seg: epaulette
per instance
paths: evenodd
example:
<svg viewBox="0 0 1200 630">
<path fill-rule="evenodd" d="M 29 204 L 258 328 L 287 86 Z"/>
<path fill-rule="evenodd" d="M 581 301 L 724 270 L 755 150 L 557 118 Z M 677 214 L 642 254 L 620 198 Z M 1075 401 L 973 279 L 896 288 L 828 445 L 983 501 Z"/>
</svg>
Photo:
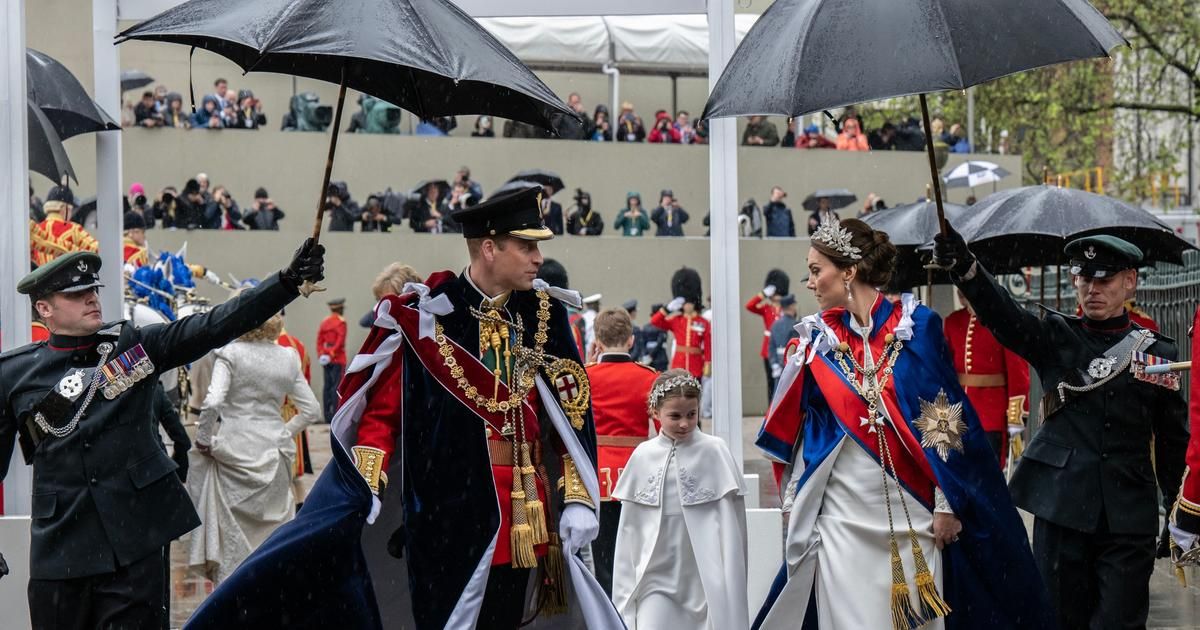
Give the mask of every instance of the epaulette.
<svg viewBox="0 0 1200 630">
<path fill-rule="evenodd" d="M 1154 337 L 1156 342 L 1166 342 L 1176 346 L 1178 345 L 1175 339 L 1161 332 L 1151 331 Z M 1149 329 L 1141 328 L 1144 330 L 1148 330 Z M 1132 325 L 1137 326 L 1137 323 Z"/>
<path fill-rule="evenodd" d="M 660 373 L 657 370 L 650 366 L 641 363 L 636 361 L 632 361 L 632 364 L 651 372 L 656 374 Z"/>
<path fill-rule="evenodd" d="M 118 320 L 120 321 L 111 322 L 104 324 L 100 330 L 95 334 L 109 336 L 120 336 L 123 327 L 127 320 Z"/>
<path fill-rule="evenodd" d="M 13 357 L 22 355 L 33 351 L 45 346 L 47 342 L 45 340 L 24 345 L 14 349 L 1 353 L 0 354 L 0 361 L 3 361 Z"/>
</svg>

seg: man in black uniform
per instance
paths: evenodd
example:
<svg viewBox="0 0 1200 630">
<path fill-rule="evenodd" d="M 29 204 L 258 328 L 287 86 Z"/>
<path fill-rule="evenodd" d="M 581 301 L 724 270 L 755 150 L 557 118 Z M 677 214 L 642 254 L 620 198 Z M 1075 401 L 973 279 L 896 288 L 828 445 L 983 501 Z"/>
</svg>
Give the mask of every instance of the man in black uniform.
<svg viewBox="0 0 1200 630">
<path fill-rule="evenodd" d="M 1175 341 L 1131 323 L 1123 303 L 1144 255 L 1135 245 L 1109 235 L 1077 239 L 1065 247 L 1084 317 L 1075 317 L 1048 310 L 1040 318 L 1022 308 L 975 259 L 960 236 L 952 230 L 935 240 L 936 261 L 949 267 L 956 283 L 974 307 L 978 318 L 1002 344 L 1028 361 L 1042 379 L 1044 423 L 1029 444 L 1009 484 L 1016 505 L 1036 515 L 1032 540 L 1035 556 L 1064 630 L 1091 628 L 1144 628 L 1148 612 L 1149 580 L 1154 564 L 1159 518 L 1155 476 L 1166 506 L 1173 505 L 1183 470 L 1188 436 L 1185 404 L 1178 390 L 1178 381 L 1145 376 L 1132 361 L 1138 352 L 1171 360 L 1177 356 Z"/>
<path fill-rule="evenodd" d="M 33 465 L 29 602 L 34 629 L 156 628 L 166 626 L 163 547 L 200 523 L 191 501 L 176 472 L 177 465 L 162 449 L 153 408 L 158 373 L 184 365 L 252 330 L 297 297 L 302 281 L 322 278 L 323 248 L 307 240 L 288 267 L 253 289 L 206 313 L 139 329 L 125 322 L 103 323 L 99 298 L 99 256 L 84 252 L 69 253 L 25 276 L 17 290 L 28 296 L 51 333 L 50 339 L 0 354 L 0 476 L 7 470 L 17 436 L 26 460 Z"/>
</svg>

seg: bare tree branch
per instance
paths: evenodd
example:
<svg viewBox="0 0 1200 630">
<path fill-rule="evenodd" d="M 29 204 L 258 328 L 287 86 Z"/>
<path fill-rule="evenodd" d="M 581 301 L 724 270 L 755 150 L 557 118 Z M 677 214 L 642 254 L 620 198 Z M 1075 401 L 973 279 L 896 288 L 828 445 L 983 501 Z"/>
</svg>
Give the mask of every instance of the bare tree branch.
<svg viewBox="0 0 1200 630">
<path fill-rule="evenodd" d="M 1144 27 L 1142 23 L 1131 15 L 1125 14 L 1113 14 L 1106 16 L 1113 20 L 1121 20 L 1129 25 L 1145 43 L 1147 47 L 1159 55 L 1165 63 L 1179 70 L 1192 84 L 1196 88 L 1200 89 L 1200 76 L 1184 62 L 1168 54 L 1159 40 Z"/>
</svg>

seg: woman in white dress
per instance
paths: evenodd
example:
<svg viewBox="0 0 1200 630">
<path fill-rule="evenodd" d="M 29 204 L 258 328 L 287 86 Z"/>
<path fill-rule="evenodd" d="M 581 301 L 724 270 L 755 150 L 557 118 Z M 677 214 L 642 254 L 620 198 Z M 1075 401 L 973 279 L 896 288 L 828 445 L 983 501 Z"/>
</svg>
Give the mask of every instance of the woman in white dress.
<svg viewBox="0 0 1200 630">
<path fill-rule="evenodd" d="M 898 252 L 886 235 L 859 220 L 824 222 L 813 236 L 808 256 L 809 285 L 822 311 L 800 321 L 799 350 L 789 357 L 757 444 L 776 465 L 784 509 L 790 512 L 783 567 L 753 627 L 768 629 L 811 627 L 821 630 L 1002 629 L 1053 628 L 1052 612 L 1033 560 L 1026 533 L 977 418 L 957 381 L 938 316 L 907 293 L 893 303 L 877 290 L 890 282 Z"/>
<path fill-rule="evenodd" d="M 735 630 L 748 628 L 749 620 L 746 587 L 746 556 L 745 487 L 733 457 L 722 439 L 704 434 L 697 427 L 702 386 L 687 370 L 673 369 L 658 376 L 648 397 L 651 413 L 661 426 L 660 435 L 636 447 L 612 495 L 623 503 L 615 549 L 613 601 L 630 630 L 692 629 L 697 630 Z"/>
<path fill-rule="evenodd" d="M 203 524 L 191 534 L 189 560 L 191 568 L 216 582 L 223 580 L 278 526 L 293 517 L 295 509 L 292 481 L 296 452 L 295 435 L 320 418 L 319 404 L 303 375 L 297 351 L 276 344 L 282 326 L 282 319 L 278 314 L 257 329 L 214 353 L 215 361 L 196 436 L 189 490 Z M 286 396 L 299 412 L 285 424 L 281 416 L 281 406 Z"/>
</svg>

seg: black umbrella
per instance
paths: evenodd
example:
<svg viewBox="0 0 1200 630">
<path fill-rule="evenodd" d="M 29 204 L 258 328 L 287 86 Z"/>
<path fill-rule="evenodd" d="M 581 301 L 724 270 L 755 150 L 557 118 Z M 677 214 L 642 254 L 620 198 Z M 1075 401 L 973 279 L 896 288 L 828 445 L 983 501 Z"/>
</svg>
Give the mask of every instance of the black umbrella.
<svg viewBox="0 0 1200 630">
<path fill-rule="evenodd" d="M 1113 198 L 1083 191 L 1042 185 L 1000 191 L 971 206 L 968 215 L 954 224 L 970 245 L 972 251 L 992 273 L 1011 273 L 1028 266 L 1058 265 L 1067 262 L 1061 251 L 1068 242 L 1080 237 L 1099 234 L 1110 234 L 1132 242 L 1143 250 L 1147 262 L 1166 262 L 1182 264 L 1182 252 L 1196 247 L 1177 236 L 1173 230 L 1146 211 Z"/>
<path fill-rule="evenodd" d="M 939 224 L 943 221 L 941 194 L 925 93 L 964 89 L 1006 75 L 1068 61 L 1105 56 L 1126 41 L 1087 0 L 1007 0 L 1000 2 L 953 0 L 778 0 L 766 9 L 739 45 L 710 95 L 703 118 L 764 115 L 796 116 L 867 101 L 920 94 L 930 172 L 939 211 Z"/>
<path fill-rule="evenodd" d="M 436 185 L 439 190 L 439 198 L 443 198 L 449 193 L 450 185 L 445 179 L 434 179 L 432 180 L 422 180 L 415 185 L 410 191 L 409 195 L 424 195 L 425 188 L 429 185 Z"/>
<path fill-rule="evenodd" d="M 61 139 L 66 139 L 80 134 L 110 130 L 119 130 L 120 126 L 91 98 L 74 75 L 62 64 L 48 55 L 28 48 L 26 53 L 27 75 L 27 91 L 29 100 L 43 111 Z"/>
<path fill-rule="evenodd" d="M 899 249 L 891 286 L 905 289 L 924 284 L 945 284 L 951 281 L 947 272 L 940 270 L 928 270 L 924 267 L 929 261 L 929 254 L 919 249 L 930 242 L 940 229 L 935 202 L 927 201 L 897 206 L 869 213 L 861 218 L 874 229 L 888 233 L 890 241 Z M 948 221 L 956 227 L 968 216 L 969 208 L 954 204 L 944 204 L 944 210 Z"/>
<path fill-rule="evenodd" d="M 819 208 L 819 199 L 828 199 L 830 203 L 830 209 L 834 210 L 842 208 L 854 203 L 857 199 L 856 195 L 847 189 L 820 189 L 810 194 L 803 202 L 802 207 L 810 211 L 817 211 Z"/>
<path fill-rule="evenodd" d="M 122 92 L 141 88 L 153 83 L 154 78 L 142 71 L 134 69 L 121 71 L 120 79 Z"/>
<path fill-rule="evenodd" d="M 45 176 L 57 185 L 62 184 L 64 174 L 77 182 L 75 173 L 59 136 L 45 113 L 31 102 L 27 102 L 27 123 L 29 170 Z"/>
<path fill-rule="evenodd" d="M 507 182 L 495 190 L 487 197 L 489 199 L 511 192 L 519 190 L 524 190 L 530 188 L 541 188 L 542 184 L 538 182 L 514 179 Z"/>
<path fill-rule="evenodd" d="M 524 170 L 511 177 L 509 181 L 522 181 L 533 182 L 552 187 L 556 192 L 565 189 L 564 182 L 558 174 L 551 171 L 535 169 Z"/>
<path fill-rule="evenodd" d="M 350 87 L 408 110 L 421 118 L 463 114 L 488 114 L 553 128 L 579 123 L 577 116 L 508 49 L 449 0 L 255 0 L 189 0 L 119 34 L 118 42 L 130 40 L 162 41 L 203 48 L 231 59 L 246 71 L 273 72 L 303 76 L 341 85 L 312 239 L 319 240 L 324 208 L 324 192 L 328 187 L 335 153 L 346 89 Z"/>
</svg>

